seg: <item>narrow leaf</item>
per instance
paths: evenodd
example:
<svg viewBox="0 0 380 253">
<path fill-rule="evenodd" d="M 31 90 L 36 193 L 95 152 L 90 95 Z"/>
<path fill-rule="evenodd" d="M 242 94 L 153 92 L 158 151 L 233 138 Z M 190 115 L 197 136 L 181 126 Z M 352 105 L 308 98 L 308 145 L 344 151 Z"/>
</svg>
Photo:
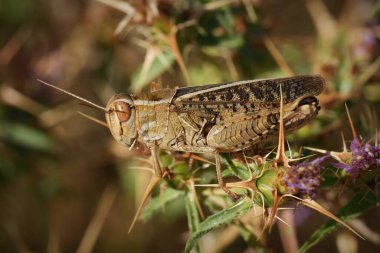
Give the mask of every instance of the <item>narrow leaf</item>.
<svg viewBox="0 0 380 253">
<path fill-rule="evenodd" d="M 372 16 L 374 17 L 380 13 L 380 0 L 378 0 L 375 5 L 375 6 L 372 11 Z"/>
<path fill-rule="evenodd" d="M 372 207 L 376 206 L 378 200 L 375 195 L 371 192 L 364 192 L 362 191 L 358 193 L 338 212 L 337 216 L 344 221 L 358 216 L 362 214 Z M 304 243 L 298 252 L 301 253 L 306 252 L 312 247 L 322 240 L 329 234 L 336 230 L 340 225 L 340 224 L 332 220 L 327 222 L 317 230 L 314 233 L 309 239 L 309 240 Z"/>
<path fill-rule="evenodd" d="M 55 146 L 53 142 L 48 135 L 44 132 L 38 129 L 25 125 L 17 123 L 5 122 L 0 122 L 0 138 L 3 138 L 8 141 L 17 145 L 27 148 L 39 151 L 51 152 Z"/>
<path fill-rule="evenodd" d="M 174 54 L 170 50 L 161 51 L 157 52 L 149 51 L 147 53 L 149 57 L 147 57 L 144 63 L 136 72 L 132 77 L 132 83 L 131 87 L 132 91 L 136 92 L 140 91 L 145 85 L 151 82 L 155 79 L 165 71 L 170 68 L 170 67 L 174 61 Z"/>
<path fill-rule="evenodd" d="M 222 176 L 224 177 L 233 175 L 234 176 L 238 177 L 243 180 L 247 180 L 250 176 L 249 169 L 246 165 L 234 160 L 233 161 L 229 155 L 222 155 L 223 159 L 223 161 L 228 167 L 228 169 L 227 169 L 222 172 Z"/>
<path fill-rule="evenodd" d="M 210 216 L 199 225 L 199 229 L 195 233 L 194 232 L 186 243 L 185 252 L 189 253 L 191 250 L 197 243 L 201 237 L 209 232 L 214 230 L 220 227 L 220 226 L 228 224 L 238 217 L 246 213 L 252 206 L 252 202 L 246 200 L 242 200 L 242 201 L 233 206 L 223 210 Z"/>
<path fill-rule="evenodd" d="M 171 202 L 184 195 L 184 191 L 179 191 L 172 188 L 166 188 L 163 192 L 163 193 L 159 195 L 152 198 L 151 199 L 146 205 L 143 211 L 141 212 L 140 219 L 145 222 L 149 220 L 153 215 L 159 211 L 164 207 Z"/>
<path fill-rule="evenodd" d="M 194 198 L 195 198 L 194 194 L 192 192 L 188 192 L 185 199 L 185 204 L 187 217 L 189 229 L 190 233 L 193 234 L 197 231 L 198 231 L 200 222 L 199 217 L 198 211 L 195 200 Z M 198 243 L 196 243 L 194 247 L 195 247 L 196 252 L 200 252 L 200 248 Z"/>
</svg>

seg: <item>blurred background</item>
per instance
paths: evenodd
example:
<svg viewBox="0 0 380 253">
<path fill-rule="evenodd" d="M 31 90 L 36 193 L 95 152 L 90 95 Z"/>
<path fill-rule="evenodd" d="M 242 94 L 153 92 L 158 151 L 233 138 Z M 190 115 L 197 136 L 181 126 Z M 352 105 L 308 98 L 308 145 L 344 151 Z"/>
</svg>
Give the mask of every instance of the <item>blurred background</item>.
<svg viewBox="0 0 380 253">
<path fill-rule="evenodd" d="M 188 236 L 187 222 L 183 203 L 180 198 L 146 223 L 138 222 L 130 235 L 127 231 L 150 175 L 146 172 L 127 170 L 137 157 L 148 158 L 148 153 L 142 148 L 130 152 L 115 142 L 106 128 L 80 116 L 76 111 L 82 111 L 102 120 L 105 116 L 98 110 L 82 106 L 74 99 L 36 82 L 37 77 L 104 106 L 114 93 L 126 92 L 132 94 L 147 92 L 154 86 L 171 87 L 206 84 L 258 78 L 279 77 L 300 74 L 320 74 L 327 79 L 327 87 L 321 98 L 323 111 L 316 121 L 287 138 L 296 148 L 302 145 L 338 151 L 342 150 L 341 132 L 348 142 L 352 137 L 344 107 L 346 102 L 358 132 L 367 141 L 375 143 L 379 126 L 380 98 L 380 60 L 379 56 L 380 24 L 380 0 L 338 0 L 334 1 L 310 0 L 269 1 L 257 0 L 194 0 L 190 1 L 156 0 L 113 1 L 109 0 L 40 0 L 28 1 L 0 0 L 0 252 L 181 252 Z M 374 252 L 380 248 L 380 213 L 377 207 L 355 221 L 356 225 L 368 232 L 371 238 L 363 242 L 343 229 L 330 235 L 309 252 Z M 203 241 L 204 252 L 258 252 L 246 244 L 237 233 L 225 230 L 215 234 L 207 235 Z M 298 240 L 301 244 L 327 219 L 321 215 L 313 213 L 300 213 L 297 225 Z M 275 226 L 266 239 L 267 245 L 261 252 L 283 252 L 283 247 Z M 324 201 L 324 205 L 334 213 L 337 209 L 332 202 Z"/>
</svg>

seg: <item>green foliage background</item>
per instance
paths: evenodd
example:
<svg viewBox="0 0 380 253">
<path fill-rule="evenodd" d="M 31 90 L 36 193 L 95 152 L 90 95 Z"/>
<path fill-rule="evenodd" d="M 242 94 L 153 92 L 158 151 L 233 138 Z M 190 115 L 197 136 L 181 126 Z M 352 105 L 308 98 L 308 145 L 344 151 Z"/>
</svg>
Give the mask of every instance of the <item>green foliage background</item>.
<svg viewBox="0 0 380 253">
<path fill-rule="evenodd" d="M 112 6 L 115 1 L 75 0 L 27 1 L 1 0 L 0 5 L 0 252 L 73 252 L 77 250 L 81 252 L 182 252 L 191 231 L 196 237 L 208 230 L 207 226 L 199 226 L 199 217 L 192 215 L 196 209 L 192 193 L 181 191 L 180 182 L 173 182 L 178 190 L 165 191 L 162 196 L 157 188 L 156 197 L 141 218 L 147 222 L 137 224 L 131 234 L 126 233 L 150 175 L 142 171 L 129 170 L 134 166 L 144 166 L 135 157 L 148 157 L 143 148 L 131 152 L 115 143 L 108 130 L 76 114 L 79 109 L 103 120 L 102 113 L 79 105 L 76 101 L 36 82 L 36 78 L 48 81 L 102 105 L 116 92 L 136 93 L 149 91 L 151 81 L 156 81 L 162 87 L 173 87 L 302 74 L 319 73 L 327 79 L 327 88 L 320 98 L 323 110 L 317 120 L 287 138 L 294 150 L 306 146 L 333 151 L 342 150 L 341 132 L 347 141 L 352 139 L 345 111 L 344 104 L 348 105 L 357 130 L 365 140 L 376 143 L 380 106 L 380 75 L 379 40 L 380 36 L 379 1 L 323 1 L 319 0 L 263 1 L 258 0 L 126 1 L 122 5 Z M 265 247 L 259 246 L 242 225 L 240 231 L 222 230 L 204 237 L 205 252 L 251 252 L 249 247 L 265 252 L 281 252 L 283 248 L 276 227 L 265 238 Z M 360 251 L 373 252 L 379 247 L 380 219 L 378 208 L 370 210 L 360 218 L 377 239 L 362 241 L 350 235 L 348 241 L 359 247 Z M 299 243 L 305 242 L 325 221 L 324 217 L 297 210 L 295 213 Z M 327 193 L 319 195 L 321 202 L 335 214 L 352 196 Z M 336 251 L 336 244 L 346 231 L 338 231 L 309 251 Z M 172 155 L 161 158 L 184 178 L 189 177 L 185 162 L 173 164 Z M 249 205 L 245 203 L 222 213 L 224 223 Z M 203 179 L 206 183 L 214 179 L 214 170 L 206 171 Z M 130 7 L 137 13 L 125 27 L 122 22 L 131 15 Z M 210 205 L 205 208 L 207 216 L 213 213 L 215 206 Z M 229 170 L 237 169 L 237 173 L 243 173 L 240 167 L 229 166 Z M 357 214 L 367 211 L 365 205 Z"/>
</svg>

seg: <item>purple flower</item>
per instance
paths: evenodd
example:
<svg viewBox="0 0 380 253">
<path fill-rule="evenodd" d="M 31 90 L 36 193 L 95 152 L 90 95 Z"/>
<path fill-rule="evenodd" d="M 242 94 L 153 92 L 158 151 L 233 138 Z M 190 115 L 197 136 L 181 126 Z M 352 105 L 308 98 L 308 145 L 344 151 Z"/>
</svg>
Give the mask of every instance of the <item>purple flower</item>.
<svg viewBox="0 0 380 253">
<path fill-rule="evenodd" d="M 293 166 L 287 170 L 283 177 L 283 181 L 291 194 L 299 194 L 304 196 L 313 197 L 316 195 L 316 191 L 320 186 L 324 178 L 320 175 L 323 168 L 321 165 L 326 159 L 330 157 L 330 155 L 325 155 L 312 161 L 298 164 Z"/>
<path fill-rule="evenodd" d="M 352 177 L 355 178 L 359 176 L 361 172 L 371 170 L 369 169 L 375 168 L 380 166 L 380 145 L 374 146 L 368 143 L 362 146 L 360 144 L 358 139 L 354 138 L 351 144 L 350 148 L 352 155 L 352 159 L 345 161 L 331 164 L 335 167 L 343 169 Z"/>
</svg>

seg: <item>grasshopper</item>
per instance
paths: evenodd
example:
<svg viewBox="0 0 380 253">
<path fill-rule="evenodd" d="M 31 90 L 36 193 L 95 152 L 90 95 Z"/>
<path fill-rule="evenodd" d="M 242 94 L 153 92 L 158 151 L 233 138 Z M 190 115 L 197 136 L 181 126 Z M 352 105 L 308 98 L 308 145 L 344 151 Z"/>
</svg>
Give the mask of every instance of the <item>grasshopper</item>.
<svg viewBox="0 0 380 253">
<path fill-rule="evenodd" d="M 151 191 L 164 174 L 159 159 L 159 150 L 179 151 L 193 153 L 214 153 L 215 159 L 217 180 L 220 187 L 233 198 L 238 197 L 225 184 L 222 177 L 220 153 L 227 153 L 252 150 L 253 146 L 259 147 L 272 139 L 278 134 L 280 127 L 280 106 L 282 108 L 284 129 L 288 133 L 300 128 L 313 119 L 320 109 L 317 97 L 322 91 L 324 87 L 324 79 L 318 75 L 304 75 L 283 78 L 252 80 L 200 86 L 158 90 L 150 93 L 137 96 L 125 94 L 116 94 L 109 101 L 106 107 L 102 107 L 71 93 L 49 84 L 43 83 L 84 101 L 105 111 L 105 117 L 112 136 L 121 144 L 131 149 L 138 141 L 144 143 L 150 150 L 152 156 L 155 175 L 151 179 L 141 204 L 136 215 L 144 204 Z M 282 93 L 282 106 L 281 105 L 280 93 Z"/>
</svg>

